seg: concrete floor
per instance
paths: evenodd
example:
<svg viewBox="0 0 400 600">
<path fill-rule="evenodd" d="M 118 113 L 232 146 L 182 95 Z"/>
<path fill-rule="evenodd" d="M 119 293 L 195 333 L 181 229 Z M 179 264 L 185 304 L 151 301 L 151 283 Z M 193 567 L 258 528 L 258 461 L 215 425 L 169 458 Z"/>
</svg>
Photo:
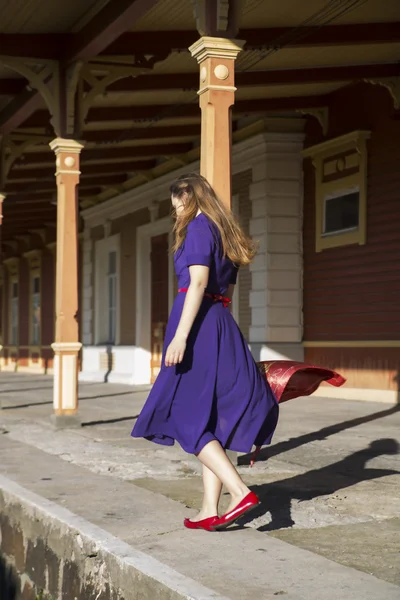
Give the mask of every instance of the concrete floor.
<svg viewBox="0 0 400 600">
<path fill-rule="evenodd" d="M 250 487 L 260 496 L 262 503 L 243 530 L 228 537 L 244 544 L 243 534 L 253 530 L 254 543 L 260 545 L 263 538 L 270 544 L 277 538 L 293 546 L 396 585 L 400 586 L 400 406 L 314 398 L 292 400 L 282 406 L 279 425 L 271 447 L 265 450 L 253 469 L 248 468 L 248 456 L 239 456 L 240 472 Z M 99 384 L 80 385 L 80 414 L 83 426 L 75 430 L 55 431 L 50 425 L 52 379 L 45 377 L 0 373 L 0 395 L 2 406 L 0 425 L 7 433 L 0 437 L 0 450 L 8 451 L 9 463 L 4 462 L 0 470 L 17 479 L 25 479 L 12 461 L 12 452 L 31 448 L 53 457 L 97 475 L 108 476 L 165 497 L 179 504 L 188 516 L 194 513 L 184 508 L 198 508 L 202 499 L 198 460 L 185 454 L 178 446 L 167 448 L 131 438 L 129 434 L 148 392 L 146 388 Z M 135 536 L 135 545 L 164 559 L 168 551 L 161 541 L 140 539 Z M 47 483 L 46 496 L 63 503 L 63 486 Z M 180 524 L 175 523 L 168 542 L 173 543 L 174 536 L 184 535 L 188 539 Z M 123 517 L 110 515 L 109 519 L 117 521 Z M 248 583 L 249 598 L 254 591 Z M 215 589 L 214 581 L 205 581 Z M 90 520 L 90 511 L 84 516 Z"/>
</svg>

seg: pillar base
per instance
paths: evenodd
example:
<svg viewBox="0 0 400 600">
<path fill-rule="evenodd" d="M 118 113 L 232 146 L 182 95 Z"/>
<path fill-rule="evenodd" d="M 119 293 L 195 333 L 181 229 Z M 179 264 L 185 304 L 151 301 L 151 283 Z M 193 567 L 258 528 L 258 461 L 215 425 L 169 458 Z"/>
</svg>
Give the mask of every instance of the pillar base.
<svg viewBox="0 0 400 600">
<path fill-rule="evenodd" d="M 53 367 L 54 377 L 53 402 L 54 410 L 56 415 L 65 416 L 69 413 L 75 415 L 78 408 L 78 354 L 82 345 L 78 342 L 65 342 L 61 343 L 53 343 L 52 348 L 55 354 Z"/>
<path fill-rule="evenodd" d="M 80 418 L 77 414 L 68 415 L 60 414 L 52 414 L 50 418 L 52 426 L 57 430 L 62 429 L 74 429 L 82 427 L 82 422 Z"/>
</svg>

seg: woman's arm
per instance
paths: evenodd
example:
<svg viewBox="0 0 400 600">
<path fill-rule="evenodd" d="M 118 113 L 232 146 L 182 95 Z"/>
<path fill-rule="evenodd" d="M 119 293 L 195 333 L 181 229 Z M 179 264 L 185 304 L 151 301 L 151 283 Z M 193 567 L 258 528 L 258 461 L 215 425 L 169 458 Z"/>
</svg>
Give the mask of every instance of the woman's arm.
<svg viewBox="0 0 400 600">
<path fill-rule="evenodd" d="M 174 337 L 167 349 L 166 353 L 165 362 L 166 367 L 172 366 L 182 362 L 186 347 L 186 342 L 203 300 L 209 277 L 209 268 L 201 265 L 193 265 L 189 267 L 190 279 L 190 284 L 186 296 L 180 320 Z"/>
</svg>

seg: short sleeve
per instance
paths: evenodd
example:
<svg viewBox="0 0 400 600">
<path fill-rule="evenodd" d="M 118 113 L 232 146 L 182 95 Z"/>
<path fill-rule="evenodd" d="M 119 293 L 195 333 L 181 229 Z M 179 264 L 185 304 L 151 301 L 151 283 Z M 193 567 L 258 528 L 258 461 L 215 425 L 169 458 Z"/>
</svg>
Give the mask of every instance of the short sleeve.
<svg viewBox="0 0 400 600">
<path fill-rule="evenodd" d="M 184 247 L 185 251 L 186 263 L 188 267 L 194 265 L 201 265 L 210 267 L 212 262 L 215 249 L 215 241 L 211 230 L 205 218 L 200 217 L 193 220 L 188 227 Z"/>
</svg>

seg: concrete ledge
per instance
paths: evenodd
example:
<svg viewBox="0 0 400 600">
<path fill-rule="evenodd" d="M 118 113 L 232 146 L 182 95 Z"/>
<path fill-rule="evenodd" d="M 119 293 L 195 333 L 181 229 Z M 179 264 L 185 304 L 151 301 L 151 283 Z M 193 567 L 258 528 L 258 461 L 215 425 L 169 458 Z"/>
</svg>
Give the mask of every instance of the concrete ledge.
<svg viewBox="0 0 400 600">
<path fill-rule="evenodd" d="M 39 496 L 0 475 L 0 500 L 1 554 L 13 568 L 20 585 L 37 594 L 41 590 L 55 598 L 78 598 L 82 600 L 92 600 L 97 597 L 106 600 L 145 598 L 153 600 L 230 600 L 224 597 L 130 546 L 97 526 L 46 499 Z"/>
<path fill-rule="evenodd" d="M 321 397 L 339 399 L 344 400 L 365 401 L 394 404 L 393 405 L 400 403 L 400 391 L 392 390 L 366 389 L 346 387 L 346 384 L 340 388 L 336 388 L 331 386 L 322 384 L 313 395 L 315 397 Z"/>
</svg>

